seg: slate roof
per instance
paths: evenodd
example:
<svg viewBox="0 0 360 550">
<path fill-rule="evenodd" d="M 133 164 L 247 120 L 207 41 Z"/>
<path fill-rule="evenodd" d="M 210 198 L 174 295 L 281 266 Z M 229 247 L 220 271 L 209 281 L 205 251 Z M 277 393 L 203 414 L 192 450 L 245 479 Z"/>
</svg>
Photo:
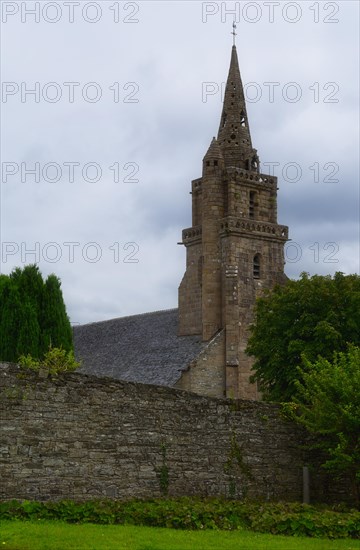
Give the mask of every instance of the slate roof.
<svg viewBox="0 0 360 550">
<path fill-rule="evenodd" d="M 74 327 L 74 341 L 76 358 L 82 360 L 82 365 L 78 372 L 100 376 L 106 376 L 118 379 L 149 384 L 172 386 L 179 380 L 181 373 L 206 345 L 201 340 L 201 336 L 177 336 L 178 322 L 178 309 L 173 309 L 113 319 Z"/>
</svg>

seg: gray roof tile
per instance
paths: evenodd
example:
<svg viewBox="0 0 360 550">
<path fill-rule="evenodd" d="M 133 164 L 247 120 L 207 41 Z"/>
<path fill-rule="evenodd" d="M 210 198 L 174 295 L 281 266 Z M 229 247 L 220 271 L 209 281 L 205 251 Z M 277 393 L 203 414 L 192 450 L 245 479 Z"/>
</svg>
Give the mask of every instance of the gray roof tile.
<svg viewBox="0 0 360 550">
<path fill-rule="evenodd" d="M 108 320 L 74 327 L 74 341 L 76 358 L 82 360 L 82 365 L 78 372 L 100 376 L 106 376 L 118 379 L 149 384 L 172 386 L 179 380 L 181 373 L 206 345 L 201 340 L 201 336 L 178 336 L 178 309 L 173 309 Z"/>
</svg>

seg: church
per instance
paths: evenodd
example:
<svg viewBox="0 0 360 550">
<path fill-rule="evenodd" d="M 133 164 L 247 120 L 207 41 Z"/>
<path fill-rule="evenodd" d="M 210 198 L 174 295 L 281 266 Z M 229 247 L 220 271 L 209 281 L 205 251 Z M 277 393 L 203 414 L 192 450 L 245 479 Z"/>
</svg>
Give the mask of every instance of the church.
<svg viewBox="0 0 360 550">
<path fill-rule="evenodd" d="M 261 173 L 258 152 L 253 148 L 236 48 L 233 44 L 230 64 L 218 134 L 213 138 L 202 162 L 202 176 L 192 181 L 191 187 L 192 207 L 192 227 L 182 230 L 182 243 L 186 249 L 186 270 L 179 287 L 178 309 L 160 311 L 125 317 L 74 327 L 74 340 L 76 357 L 83 362 L 79 372 L 146 384 L 169 386 L 207 396 L 257 400 L 261 398 L 256 385 L 250 381 L 253 361 L 245 352 L 256 299 L 264 290 L 285 282 L 284 265 L 284 246 L 288 238 L 288 228 L 277 223 L 277 178 Z"/>
</svg>

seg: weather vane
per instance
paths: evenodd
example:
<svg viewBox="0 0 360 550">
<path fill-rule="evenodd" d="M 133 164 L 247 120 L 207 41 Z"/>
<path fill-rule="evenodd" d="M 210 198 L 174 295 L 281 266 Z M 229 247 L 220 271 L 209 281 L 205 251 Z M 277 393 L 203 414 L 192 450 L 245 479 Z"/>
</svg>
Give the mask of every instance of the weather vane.
<svg viewBox="0 0 360 550">
<path fill-rule="evenodd" d="M 234 17 L 233 26 L 232 24 L 233 30 L 231 34 L 233 35 L 233 44 L 235 47 L 235 38 L 237 35 L 236 30 L 237 26 L 236 25 L 236 21 Z"/>
</svg>

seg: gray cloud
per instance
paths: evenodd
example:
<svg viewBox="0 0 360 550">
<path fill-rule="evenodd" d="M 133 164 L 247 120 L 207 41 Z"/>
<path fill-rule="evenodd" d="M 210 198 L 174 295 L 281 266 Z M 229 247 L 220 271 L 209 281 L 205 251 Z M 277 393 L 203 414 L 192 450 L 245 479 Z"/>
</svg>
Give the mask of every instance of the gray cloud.
<svg viewBox="0 0 360 550">
<path fill-rule="evenodd" d="M 64 96 L 56 103 L 33 101 L 30 96 L 22 104 L 17 93 L 2 104 L 2 162 L 26 163 L 27 167 L 56 161 L 63 169 L 59 182 L 34 182 L 29 175 L 23 183 L 18 173 L 1 186 L 1 238 L 4 243 L 15 243 L 20 251 L 3 259 L 1 270 L 7 274 L 14 266 L 37 259 L 44 274 L 54 272 L 61 277 L 67 306 L 73 322 L 85 322 L 177 306 L 177 289 L 185 268 L 185 250 L 176 244 L 181 238 L 181 230 L 191 224 L 190 180 L 201 175 L 202 159 L 213 136 L 217 133 L 221 109 L 221 91 L 202 101 L 203 83 L 210 82 L 220 87 L 226 79 L 230 59 L 231 17 L 221 22 L 221 1 L 218 13 L 202 23 L 202 2 L 139 2 L 138 24 L 113 23 L 112 2 L 102 2 L 103 18 L 93 25 L 79 18 L 70 25 L 64 16 L 57 24 L 23 22 L 14 15 L 3 27 L 2 80 L 30 86 L 39 81 L 43 93 L 45 83 L 57 82 Z M 340 3 L 339 23 L 324 24 L 326 2 L 319 2 L 319 23 L 314 23 L 311 2 L 301 2 L 302 18 L 292 25 L 278 16 L 269 24 L 263 2 L 257 2 L 264 14 L 258 23 L 239 22 L 237 41 L 243 84 L 256 83 L 263 94 L 257 103 L 247 102 L 253 141 L 262 162 L 280 162 L 275 172 L 279 177 L 279 222 L 290 225 L 290 236 L 299 248 L 290 248 L 286 274 L 296 278 L 302 270 L 314 273 L 354 272 L 359 270 L 359 219 L 357 99 L 358 95 L 354 67 L 358 66 L 358 2 Z M 85 84 L 96 81 L 102 90 L 102 100 L 91 104 L 82 98 Z M 97 183 L 83 180 L 82 169 L 88 162 L 99 163 L 103 175 Z M 293 161 L 303 169 L 299 182 L 285 181 L 281 170 Z M 324 183 L 326 162 L 339 165 L 338 183 Z M 301 88 L 301 98 L 295 104 L 283 97 L 292 81 Z M 138 182 L 122 181 L 132 172 L 123 168 L 128 162 L 139 165 Z M 64 165 L 67 161 L 80 163 L 74 182 L 70 182 Z M 74 104 L 67 101 L 65 82 L 77 82 Z M 339 103 L 325 103 L 333 81 L 340 89 L 334 94 Z M 131 81 L 140 87 L 133 96 L 139 103 L 123 103 L 133 89 Z M 267 82 L 280 83 L 274 89 L 274 102 L 269 101 Z M 118 162 L 120 181 L 116 184 L 111 166 Z M 320 182 L 314 182 L 314 163 L 318 163 Z M 332 258 L 330 245 L 333 241 L 339 247 Z M 120 2 L 120 20 L 128 15 Z M 36 254 L 20 257 L 22 253 L 36 248 Z M 77 243 L 70 259 L 70 246 L 63 243 Z M 57 253 L 62 254 L 57 262 L 48 261 Z M 97 262 L 91 260 L 100 249 L 101 256 Z M 115 89 L 119 94 L 119 103 L 114 102 Z M 129 255 L 133 263 L 124 262 Z"/>
</svg>

